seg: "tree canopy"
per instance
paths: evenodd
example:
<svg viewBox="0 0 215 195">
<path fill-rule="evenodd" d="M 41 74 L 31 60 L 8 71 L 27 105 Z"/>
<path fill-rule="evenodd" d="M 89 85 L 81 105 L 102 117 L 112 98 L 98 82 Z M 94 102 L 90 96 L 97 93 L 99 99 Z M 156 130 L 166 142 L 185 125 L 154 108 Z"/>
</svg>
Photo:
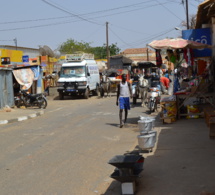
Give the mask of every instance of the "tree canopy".
<svg viewBox="0 0 215 195">
<path fill-rule="evenodd" d="M 67 41 L 61 44 L 60 48 L 60 52 L 62 53 L 71 54 L 77 52 L 93 53 L 95 57 L 95 59 L 102 59 L 107 58 L 106 45 L 107 44 L 103 44 L 103 46 L 93 47 L 89 45 L 92 43 L 82 42 L 84 41 L 79 42 L 72 39 L 68 39 Z M 110 56 L 117 55 L 120 51 L 120 50 L 116 43 L 114 44 L 109 45 Z"/>
</svg>

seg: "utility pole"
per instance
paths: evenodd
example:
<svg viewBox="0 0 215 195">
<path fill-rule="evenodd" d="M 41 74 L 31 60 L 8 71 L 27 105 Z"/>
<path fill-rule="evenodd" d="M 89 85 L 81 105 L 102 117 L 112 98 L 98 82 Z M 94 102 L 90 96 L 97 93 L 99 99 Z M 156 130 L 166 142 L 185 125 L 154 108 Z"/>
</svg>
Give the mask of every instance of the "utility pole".
<svg viewBox="0 0 215 195">
<path fill-rule="evenodd" d="M 107 62 L 107 69 L 111 68 L 110 67 L 110 58 L 109 60 L 110 56 L 109 53 L 110 55 L 109 49 L 109 45 L 108 40 L 109 42 L 108 37 L 108 22 L 106 22 L 106 48 Z"/>
<path fill-rule="evenodd" d="M 17 38 L 13 39 L 15 43 L 16 49 L 17 51 Z"/>
<path fill-rule="evenodd" d="M 146 47 L 147 49 L 146 48 L 147 54 L 147 61 L 149 61 L 149 58 L 148 47 Z"/>
<path fill-rule="evenodd" d="M 186 0 L 186 13 L 187 25 L 187 29 L 189 29 L 189 20 L 188 7 L 188 0 Z"/>
</svg>

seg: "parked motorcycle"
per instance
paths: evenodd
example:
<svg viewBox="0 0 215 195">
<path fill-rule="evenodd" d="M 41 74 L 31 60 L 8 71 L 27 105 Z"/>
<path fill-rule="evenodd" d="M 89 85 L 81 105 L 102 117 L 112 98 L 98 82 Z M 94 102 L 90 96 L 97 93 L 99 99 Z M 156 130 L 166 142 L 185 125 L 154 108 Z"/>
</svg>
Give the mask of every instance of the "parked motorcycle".
<svg viewBox="0 0 215 195">
<path fill-rule="evenodd" d="M 42 93 L 36 94 L 27 93 L 26 91 L 22 90 L 19 93 L 19 95 L 15 96 L 14 99 L 15 104 L 18 108 L 22 106 L 29 107 L 37 106 L 42 109 L 45 109 L 47 106 L 47 101 L 45 96 L 46 95 Z"/>
<path fill-rule="evenodd" d="M 155 112 L 153 111 L 157 110 L 157 105 L 159 104 L 160 100 L 160 89 L 157 87 L 151 87 L 150 89 L 149 87 L 150 93 L 148 94 L 150 94 L 148 98 L 148 108 L 150 113 Z"/>
<path fill-rule="evenodd" d="M 138 97 L 139 99 L 139 94 L 138 81 L 133 81 L 132 84 L 132 90 L 133 104 L 136 104 L 137 102 Z"/>
</svg>

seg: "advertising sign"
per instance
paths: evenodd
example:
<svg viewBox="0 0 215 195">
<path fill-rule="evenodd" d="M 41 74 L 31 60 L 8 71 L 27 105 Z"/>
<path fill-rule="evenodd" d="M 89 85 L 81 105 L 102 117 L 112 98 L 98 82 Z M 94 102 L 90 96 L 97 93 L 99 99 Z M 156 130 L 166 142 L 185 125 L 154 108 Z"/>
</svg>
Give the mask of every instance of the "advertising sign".
<svg viewBox="0 0 215 195">
<path fill-rule="evenodd" d="M 211 37 L 211 29 L 209 28 L 204 28 L 200 29 L 195 29 L 183 30 L 182 33 L 182 38 L 188 40 L 190 40 L 198 42 L 205 44 L 211 45 L 212 44 Z M 212 55 L 212 50 L 210 49 L 194 49 L 194 57 L 207 57 Z"/>
<path fill-rule="evenodd" d="M 4 65 L 10 64 L 10 57 L 2 57 L 1 60 L 1 64 Z"/>
<path fill-rule="evenodd" d="M 22 61 L 25 62 L 29 62 L 29 56 L 27 55 L 23 55 L 22 57 Z"/>
</svg>

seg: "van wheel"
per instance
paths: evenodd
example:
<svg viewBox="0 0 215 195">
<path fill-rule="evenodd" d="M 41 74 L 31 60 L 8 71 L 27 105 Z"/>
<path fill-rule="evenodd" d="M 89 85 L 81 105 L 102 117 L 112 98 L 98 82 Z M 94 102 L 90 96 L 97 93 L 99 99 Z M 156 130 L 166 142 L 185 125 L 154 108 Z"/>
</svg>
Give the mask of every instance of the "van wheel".
<svg viewBox="0 0 215 195">
<path fill-rule="evenodd" d="M 85 90 L 84 97 L 86 99 L 90 98 L 89 97 L 89 90 L 88 88 Z"/>
<path fill-rule="evenodd" d="M 64 99 L 64 97 L 63 93 L 59 93 L 59 99 L 62 100 Z"/>
</svg>

